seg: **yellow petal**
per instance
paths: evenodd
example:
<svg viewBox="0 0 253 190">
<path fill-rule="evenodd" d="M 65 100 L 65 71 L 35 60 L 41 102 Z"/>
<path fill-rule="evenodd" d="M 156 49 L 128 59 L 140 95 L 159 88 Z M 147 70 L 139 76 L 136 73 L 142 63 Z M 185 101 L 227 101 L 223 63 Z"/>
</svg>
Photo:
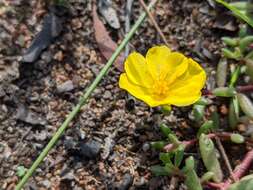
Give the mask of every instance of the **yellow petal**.
<svg viewBox="0 0 253 190">
<path fill-rule="evenodd" d="M 173 74 L 176 69 L 176 68 L 182 64 L 185 57 L 183 54 L 175 52 L 171 52 L 169 48 L 165 46 L 156 46 L 152 48 L 147 52 L 146 59 L 147 63 L 149 72 L 150 72 L 154 80 L 155 79 L 163 79 L 168 75 Z"/>
<path fill-rule="evenodd" d="M 147 69 L 147 66 L 145 58 L 140 54 L 135 52 L 133 53 L 131 53 L 126 60 L 124 65 L 125 69 L 125 71 L 129 80 L 133 83 L 137 85 L 140 85 L 148 88 L 152 86 L 153 82 L 153 80 Z"/>
<path fill-rule="evenodd" d="M 183 60 L 177 65 L 173 68 L 171 70 L 169 73 L 167 73 L 165 80 L 167 81 L 168 85 L 172 85 L 170 84 L 172 83 L 179 78 L 187 71 L 188 67 L 188 62 L 189 64 L 188 58 L 184 56 Z M 171 57 L 176 56 L 177 56 L 178 53 L 171 53 Z"/>
<path fill-rule="evenodd" d="M 130 94 L 139 99 L 143 101 L 147 104 L 152 107 L 160 105 L 159 102 L 154 101 L 156 100 L 153 100 L 151 95 L 149 89 L 146 88 L 135 84 L 130 81 L 125 73 L 124 73 L 120 75 L 120 77 L 119 84 L 120 88 L 127 90 Z"/>
<path fill-rule="evenodd" d="M 206 80 L 206 76 L 205 72 L 201 66 L 198 63 L 191 59 L 188 59 L 188 63 L 189 62 L 187 71 L 181 76 L 175 80 L 175 82 L 169 87 L 170 91 L 169 90 L 168 96 L 165 101 L 173 105 L 180 106 L 186 106 L 194 103 L 200 98 L 201 94 L 201 89 L 202 89 L 204 85 Z"/>
</svg>

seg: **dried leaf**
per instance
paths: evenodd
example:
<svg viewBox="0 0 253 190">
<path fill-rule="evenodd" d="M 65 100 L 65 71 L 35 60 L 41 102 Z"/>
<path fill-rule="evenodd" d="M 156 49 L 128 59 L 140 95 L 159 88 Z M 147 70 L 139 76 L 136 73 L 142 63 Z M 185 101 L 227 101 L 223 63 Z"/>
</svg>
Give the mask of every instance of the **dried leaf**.
<svg viewBox="0 0 253 190">
<path fill-rule="evenodd" d="M 106 29 L 104 25 L 100 19 L 98 17 L 96 10 L 96 6 L 94 6 L 93 9 L 93 22 L 95 33 L 95 37 L 100 51 L 104 57 L 108 60 L 116 49 L 117 48 L 117 44 L 110 38 L 109 34 Z M 123 69 L 124 55 L 121 53 L 118 58 L 114 61 L 116 67 L 119 71 L 123 71 Z"/>
<path fill-rule="evenodd" d="M 120 28 L 120 24 L 117 14 L 115 10 L 112 6 L 112 4 L 110 0 L 99 0 L 98 3 L 98 7 L 100 14 L 104 17 L 106 21 L 111 27 L 115 29 L 119 29 Z"/>
</svg>

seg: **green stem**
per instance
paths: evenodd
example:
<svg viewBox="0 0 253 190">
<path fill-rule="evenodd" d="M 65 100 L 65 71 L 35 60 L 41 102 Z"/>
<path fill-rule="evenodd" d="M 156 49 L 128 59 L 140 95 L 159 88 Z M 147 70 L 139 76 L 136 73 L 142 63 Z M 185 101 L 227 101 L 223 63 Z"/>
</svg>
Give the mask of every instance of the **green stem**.
<svg viewBox="0 0 253 190">
<path fill-rule="evenodd" d="M 84 91 L 83 95 L 80 99 L 79 102 L 73 109 L 64 122 L 57 131 L 47 145 L 43 150 L 39 156 L 32 165 L 26 173 L 25 175 L 17 185 L 15 189 L 16 190 L 21 190 L 22 188 L 26 183 L 29 178 L 34 172 L 47 155 L 48 153 L 67 128 L 69 124 L 77 114 L 90 96 L 91 94 L 97 86 L 102 79 L 104 75 L 106 75 L 109 69 L 116 59 L 117 57 L 129 41 L 144 20 L 146 16 L 146 12 L 143 12 L 132 28 L 115 51 L 111 57 L 108 61 L 95 79 L 86 91 Z M 158 0 L 152 0 L 148 7 L 149 11 L 151 9 Z"/>
</svg>

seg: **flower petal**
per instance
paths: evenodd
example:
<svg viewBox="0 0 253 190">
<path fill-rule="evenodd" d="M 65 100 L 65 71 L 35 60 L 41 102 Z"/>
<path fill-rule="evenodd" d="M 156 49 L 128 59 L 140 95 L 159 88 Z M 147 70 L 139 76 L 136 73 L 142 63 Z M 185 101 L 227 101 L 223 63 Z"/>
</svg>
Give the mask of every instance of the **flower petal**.
<svg viewBox="0 0 253 190">
<path fill-rule="evenodd" d="M 152 86 L 153 84 L 153 80 L 147 69 L 147 66 L 145 58 L 140 54 L 135 52 L 133 53 L 131 53 L 126 60 L 124 65 L 125 69 L 125 71 L 129 80 L 133 83 L 137 85 L 140 85 L 148 88 Z"/>
<path fill-rule="evenodd" d="M 175 52 L 171 52 L 169 48 L 165 46 L 156 46 L 154 47 L 153 47 L 147 52 L 146 59 L 148 67 L 148 69 L 151 74 L 153 78 L 153 79 L 157 79 L 161 80 L 165 78 L 166 76 L 171 74 L 175 72 L 173 71 L 176 71 L 176 68 L 182 64 L 185 57 L 183 54 Z M 183 70 L 182 73 L 184 72 Z"/>
<path fill-rule="evenodd" d="M 151 95 L 149 89 L 146 88 L 135 84 L 131 82 L 128 78 L 128 76 L 124 73 L 120 75 L 120 77 L 119 84 L 120 88 L 127 90 L 130 94 L 139 99 L 143 101 L 147 104 L 152 107 L 159 105 L 159 103 L 158 103 L 153 100 Z"/>
<path fill-rule="evenodd" d="M 181 76 L 175 80 L 175 83 L 174 83 L 169 87 L 170 89 L 168 96 L 166 99 L 170 104 L 178 106 L 186 106 L 194 103 L 200 98 L 201 94 L 201 92 L 200 92 L 204 85 L 206 80 L 206 76 L 205 72 L 202 68 L 198 63 L 191 59 L 187 59 L 189 63 L 187 71 Z"/>
</svg>

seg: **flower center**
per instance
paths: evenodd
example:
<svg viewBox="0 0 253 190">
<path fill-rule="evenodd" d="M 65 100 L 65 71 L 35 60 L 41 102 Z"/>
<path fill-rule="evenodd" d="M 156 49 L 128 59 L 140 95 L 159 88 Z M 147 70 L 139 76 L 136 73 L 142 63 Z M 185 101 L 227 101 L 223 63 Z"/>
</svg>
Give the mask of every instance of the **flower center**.
<svg viewBox="0 0 253 190">
<path fill-rule="evenodd" d="M 152 89 L 152 93 L 155 98 L 159 99 L 163 99 L 168 94 L 169 86 L 168 88 L 168 83 L 166 81 L 162 80 L 158 80 L 157 82 L 156 80 Z"/>
</svg>

